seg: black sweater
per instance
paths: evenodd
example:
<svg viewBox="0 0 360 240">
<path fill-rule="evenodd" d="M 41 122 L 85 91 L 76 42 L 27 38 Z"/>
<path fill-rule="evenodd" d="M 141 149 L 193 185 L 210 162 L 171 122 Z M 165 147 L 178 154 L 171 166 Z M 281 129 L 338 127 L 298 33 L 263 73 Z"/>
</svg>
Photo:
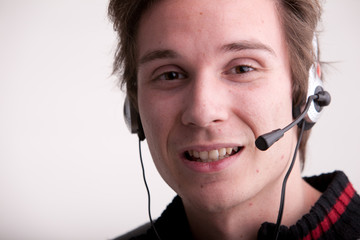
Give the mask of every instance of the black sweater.
<svg viewBox="0 0 360 240">
<path fill-rule="evenodd" d="M 296 224 L 290 227 L 281 226 L 278 240 L 289 239 L 326 239 L 347 240 L 360 239 L 360 198 L 344 173 L 337 171 L 332 173 L 308 178 L 304 178 L 308 183 L 318 190 L 323 193 L 319 200 L 317 201 L 308 214 L 304 215 Z M 161 240 L 191 240 L 192 236 L 186 216 L 183 204 L 181 198 L 177 196 L 155 223 L 155 227 L 160 236 Z M 275 224 L 271 223 L 263 223 L 258 232 L 258 239 L 262 240 L 267 239 L 273 239 L 275 228 Z M 142 234 L 129 239 L 133 240 L 157 240 L 153 230 L 150 228 Z M 128 239 L 123 236 L 114 240 Z"/>
</svg>

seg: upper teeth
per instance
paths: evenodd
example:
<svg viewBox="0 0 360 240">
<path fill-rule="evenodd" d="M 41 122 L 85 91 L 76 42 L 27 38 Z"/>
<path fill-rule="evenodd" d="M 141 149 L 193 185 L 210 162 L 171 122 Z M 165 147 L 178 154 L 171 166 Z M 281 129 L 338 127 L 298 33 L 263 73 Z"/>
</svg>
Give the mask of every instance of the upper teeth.
<svg viewBox="0 0 360 240">
<path fill-rule="evenodd" d="M 209 162 L 219 160 L 229 156 L 233 151 L 236 152 L 237 152 L 239 148 L 237 147 L 233 147 L 235 148 L 223 148 L 207 151 L 198 151 L 192 150 L 188 151 L 189 155 L 194 158 L 195 158 L 195 160 L 203 162 Z"/>
</svg>

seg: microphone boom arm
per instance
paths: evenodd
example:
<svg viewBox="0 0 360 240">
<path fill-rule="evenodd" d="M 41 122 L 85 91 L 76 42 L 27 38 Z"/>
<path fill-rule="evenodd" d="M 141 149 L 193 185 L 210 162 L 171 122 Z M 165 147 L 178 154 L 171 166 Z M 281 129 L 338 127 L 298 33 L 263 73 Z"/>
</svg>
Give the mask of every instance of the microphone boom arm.
<svg viewBox="0 0 360 240">
<path fill-rule="evenodd" d="M 278 129 L 262 135 L 257 138 L 255 142 L 257 148 L 263 151 L 265 151 L 269 148 L 277 141 L 281 138 L 282 138 L 285 132 L 286 132 L 296 125 L 305 118 L 306 115 L 309 109 L 312 102 L 313 101 L 319 99 L 319 95 L 315 94 L 308 97 L 307 102 L 303 111 L 294 121 L 284 128 L 282 129 Z"/>
</svg>

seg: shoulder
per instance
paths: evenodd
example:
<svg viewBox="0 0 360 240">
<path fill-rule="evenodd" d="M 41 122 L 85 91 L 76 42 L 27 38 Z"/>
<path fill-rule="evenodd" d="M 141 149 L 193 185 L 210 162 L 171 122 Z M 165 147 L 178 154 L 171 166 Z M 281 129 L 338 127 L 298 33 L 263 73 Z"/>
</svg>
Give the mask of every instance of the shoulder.
<svg viewBox="0 0 360 240">
<path fill-rule="evenodd" d="M 154 228 L 148 223 L 137 228 L 113 240 L 157 240 L 157 234 L 163 239 L 181 240 L 186 239 L 192 239 L 190 230 L 182 201 L 180 197 L 176 196 L 161 215 L 154 223 Z"/>
<path fill-rule="evenodd" d="M 314 219 L 314 224 L 310 229 L 312 234 L 321 229 L 323 235 L 330 238 L 330 236 L 335 237 L 335 239 L 360 239 L 360 197 L 347 177 L 342 171 L 335 171 L 335 172 L 318 176 L 307 178 L 310 184 L 322 192 L 322 195 L 307 216 L 307 222 L 310 219 Z"/>
<path fill-rule="evenodd" d="M 125 234 L 114 239 L 112 240 L 122 240 L 139 239 L 147 239 L 146 237 L 146 233 L 150 230 L 151 226 L 150 222 L 140 226 L 133 230 L 128 232 Z"/>
</svg>

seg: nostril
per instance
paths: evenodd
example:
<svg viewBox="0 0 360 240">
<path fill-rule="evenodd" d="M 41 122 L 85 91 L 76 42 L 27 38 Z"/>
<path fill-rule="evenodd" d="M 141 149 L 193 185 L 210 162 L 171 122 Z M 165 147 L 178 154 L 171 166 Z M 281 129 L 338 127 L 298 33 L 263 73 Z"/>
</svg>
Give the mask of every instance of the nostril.
<svg viewBox="0 0 360 240">
<path fill-rule="evenodd" d="M 188 109 L 182 114 L 182 118 L 181 119 L 183 124 L 189 126 L 206 127 L 223 122 L 227 117 L 227 113 L 224 112 L 224 110 L 207 109 L 193 108 L 192 109 Z"/>
</svg>

